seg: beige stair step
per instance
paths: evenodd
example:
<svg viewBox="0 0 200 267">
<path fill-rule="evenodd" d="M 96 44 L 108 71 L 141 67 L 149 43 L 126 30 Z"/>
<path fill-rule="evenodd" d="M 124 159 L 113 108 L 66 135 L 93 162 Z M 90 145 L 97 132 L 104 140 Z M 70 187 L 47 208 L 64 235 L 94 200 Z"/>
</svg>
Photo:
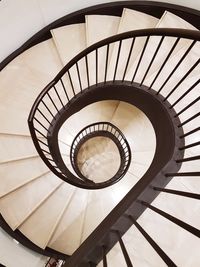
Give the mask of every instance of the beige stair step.
<svg viewBox="0 0 200 267">
<path fill-rule="evenodd" d="M 195 227 L 199 229 L 200 227 L 199 215 L 200 209 L 200 204 L 198 200 L 181 196 L 176 195 L 163 192 L 161 192 L 157 198 L 154 201 L 153 205 L 160 209 L 164 210 L 166 212 Z M 166 188 L 187 192 L 192 192 L 185 186 L 183 182 L 179 182 L 176 180 L 172 179 Z"/>
<path fill-rule="evenodd" d="M 35 158 L 21 160 L 3 164 L 0 164 L 1 188 L 0 186 L 0 196 L 2 196 L 25 184 L 48 171 L 48 169 L 46 166 L 39 157 L 35 157 Z"/>
<path fill-rule="evenodd" d="M 148 85 L 153 81 L 153 78 L 161 66 L 169 52 L 175 43 L 177 38 L 171 37 L 166 37 L 163 41 L 155 58 L 148 72 L 144 81 L 145 84 Z M 159 44 L 161 40 L 161 37 L 153 36 L 155 37 L 150 37 L 149 41 L 142 59 L 136 76 L 135 77 L 135 82 L 142 82 L 145 75 L 148 67 L 151 62 L 153 56 L 156 51 Z M 166 11 L 161 18 L 155 28 L 179 28 L 193 30 L 198 30 L 194 26 L 177 16 L 170 12 Z M 171 58 L 176 58 L 174 59 L 177 63 L 178 57 L 176 57 L 176 53 L 183 48 L 188 47 L 192 42 L 186 39 L 181 39 L 178 43 L 176 47 L 170 57 Z M 127 80 L 131 80 L 133 76 L 135 70 L 140 57 L 139 54 L 136 60 L 129 70 L 126 77 Z"/>
<path fill-rule="evenodd" d="M 3 216 L 6 221 L 13 230 L 17 228 L 21 224 L 48 198 L 51 196 L 56 189 L 61 183 L 61 180 L 51 173 L 42 176 L 30 182 L 10 193 L 0 199 L 0 209 Z"/>
<path fill-rule="evenodd" d="M 82 23 L 78 24 L 74 24 L 61 27 L 51 30 L 52 35 L 59 55 L 63 64 L 63 66 L 67 64 L 70 60 L 83 50 L 86 48 L 86 36 L 85 23 Z M 78 75 L 77 70 L 75 65 L 71 70 L 70 68 L 70 73 L 75 92 L 77 93 L 81 90 L 78 79 Z M 87 86 L 86 73 L 85 61 L 83 60 L 83 61 L 78 63 L 79 71 L 80 72 L 81 80 L 83 88 Z M 67 74 L 65 77 L 64 75 L 65 80 L 64 83 L 67 89 L 67 93 L 68 93 L 70 98 L 74 95 L 71 88 L 69 78 Z"/>
<path fill-rule="evenodd" d="M 35 46 L 27 50 L 6 66 L 0 73 L 0 85 L 1 89 L 0 96 L 1 101 L 0 112 L 0 119 L 1 121 L 0 132 L 5 133 L 26 134 L 24 135 L 30 134 L 28 128 L 27 119 L 31 108 L 37 96 L 59 71 L 61 68 L 61 64 L 52 40 L 50 39 Z M 12 95 L 10 92 L 12 88 Z"/>
<path fill-rule="evenodd" d="M 13 160 L 17 158 L 21 158 L 31 155 L 37 154 L 37 152 L 30 137 L 16 136 L 1 134 L 0 137 L 0 148 L 1 152 L 0 157 L 0 162 L 6 161 Z"/>
<path fill-rule="evenodd" d="M 68 207 L 64 213 L 61 220 L 58 225 L 51 239 L 48 244 L 48 248 L 49 247 L 59 251 L 67 254 L 70 255 L 79 247 L 81 238 L 82 228 L 84 224 L 85 212 L 87 201 L 88 194 L 87 190 L 79 189 L 78 188 L 72 198 Z"/>
<path fill-rule="evenodd" d="M 117 33 L 119 25 L 120 19 L 120 17 L 103 15 L 90 15 L 86 16 L 86 34 L 87 46 L 89 46 L 111 36 L 115 35 Z M 103 69 L 106 69 L 105 68 L 106 47 L 98 49 L 98 82 L 103 81 L 104 74 Z M 90 80 L 91 85 L 96 83 L 96 54 L 93 52 L 88 55 L 89 72 Z"/>
<path fill-rule="evenodd" d="M 87 46 L 89 46 L 99 41 L 114 35 L 117 33 L 119 25 L 120 19 L 120 17 L 104 15 L 87 15 L 85 21 L 86 19 L 86 36 Z"/>
<path fill-rule="evenodd" d="M 104 101 L 100 101 L 89 105 L 84 108 L 78 112 L 72 115 L 63 125 L 63 129 L 60 130 L 61 135 L 61 139 L 67 143 L 70 144 L 70 141 L 74 141 L 72 140 L 74 139 L 70 138 L 69 143 L 65 136 L 65 129 L 69 129 L 68 130 L 72 137 L 75 137 L 78 132 L 88 125 L 94 123 L 101 121 L 110 121 L 116 108 L 118 101 L 110 100 L 106 100 Z"/>
<path fill-rule="evenodd" d="M 159 20 L 156 18 L 152 16 L 134 10 L 126 9 L 126 7 L 123 11 L 118 30 L 118 33 L 121 33 L 136 30 L 148 28 L 155 28 Z M 127 61 L 130 48 L 131 48 L 132 40 L 129 39 L 124 41 L 121 47 L 121 51 L 119 59 L 117 72 L 116 75 L 116 80 L 118 80 L 122 79 Z M 114 48 L 110 59 L 108 71 L 108 79 L 111 80 L 113 79 L 114 75 L 115 66 L 117 58 L 119 43 L 114 44 Z M 135 43 L 133 52 L 129 62 L 130 67 L 137 57 L 145 41 L 145 38 L 140 37 Z"/>
<path fill-rule="evenodd" d="M 143 158 L 143 163 L 149 165 L 153 158 L 155 152 L 156 144 L 156 140 L 155 133 L 153 127 L 151 123 L 145 114 L 137 108 L 129 104 L 124 102 L 120 102 L 120 103 L 114 114 L 111 122 L 119 128 L 125 136 L 131 148 L 132 154 L 134 160 L 139 161 Z M 139 152 L 141 151 L 142 157 L 141 159 L 140 153 L 136 153 L 134 152 Z M 150 153 L 142 153 L 144 151 L 148 151 Z M 144 142 L 144 140 L 148 140 L 148 142 Z"/>
<path fill-rule="evenodd" d="M 103 209 L 102 202 L 99 195 L 100 192 L 92 191 L 94 190 L 90 191 L 88 195 L 88 199 L 87 204 L 83 229 L 81 236 L 81 243 L 85 240 L 100 223 L 105 217 L 107 215 Z M 103 193 L 101 194 L 101 198 L 103 198 L 105 200 Z"/>
<path fill-rule="evenodd" d="M 60 186 L 36 211 L 29 217 L 18 229 L 24 234 L 33 242 L 37 245 L 42 248 L 46 247 L 56 226 L 57 226 L 57 222 L 61 215 L 71 194 L 72 187 L 67 186 L 63 181 Z"/>
<path fill-rule="evenodd" d="M 145 230 L 154 240 L 165 252 L 175 263 L 178 266 L 199 266 L 200 260 L 198 249 L 200 242 L 199 238 L 198 238 L 187 231 L 166 219 L 162 216 L 149 209 L 147 209 L 138 220 L 138 222 Z M 192 246 L 192 257 L 188 257 L 188 251 L 191 251 Z M 199 210 L 196 214 L 196 218 L 198 221 Z M 174 207 L 176 207 L 176 203 L 173 202 Z M 191 206 L 191 215 L 193 210 Z M 162 208 L 159 204 L 159 208 L 162 209 Z M 167 201 L 165 201 L 165 202 L 167 206 Z M 154 207 L 156 205 L 153 203 Z M 155 202 L 158 199 L 156 198 Z"/>
<path fill-rule="evenodd" d="M 86 40 L 85 27 L 85 23 L 80 23 L 82 24 L 74 24 L 61 27 L 51 30 L 54 42 L 55 42 L 57 50 L 62 61 L 63 65 L 65 65 L 74 57 L 80 52 L 86 48 Z"/>
<path fill-rule="evenodd" d="M 132 264 L 139 267 L 147 267 L 152 266 L 166 267 L 166 265 L 151 246 L 146 240 L 134 226 L 133 226 L 123 235 L 122 239 L 125 245 Z M 114 267 L 120 264 L 120 266 L 126 266 L 126 263 L 120 246 L 119 241 L 107 255 L 108 266 Z M 145 253 L 141 255 L 141 251 L 145 251 Z M 102 266 L 98 265 L 98 267 Z"/>
</svg>

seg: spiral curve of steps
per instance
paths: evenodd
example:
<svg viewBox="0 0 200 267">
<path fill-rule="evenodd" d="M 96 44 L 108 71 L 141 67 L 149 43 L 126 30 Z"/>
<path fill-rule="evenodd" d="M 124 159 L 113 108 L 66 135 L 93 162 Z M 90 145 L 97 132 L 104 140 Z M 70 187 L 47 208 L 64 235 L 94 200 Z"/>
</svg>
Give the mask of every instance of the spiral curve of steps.
<svg viewBox="0 0 200 267">
<path fill-rule="evenodd" d="M 45 254 L 65 259 L 68 267 L 76 266 L 67 264 L 68 256 L 72 255 L 96 228 L 145 174 L 151 165 L 156 152 L 157 138 L 153 124 L 145 113 L 135 106 L 115 98 L 92 103 L 69 117 L 61 127 L 58 137 L 58 143 L 62 158 L 68 162 L 70 171 L 74 172 L 69 160 L 70 148 L 74 138 L 79 131 L 89 124 L 100 121 L 107 121 L 117 126 L 128 140 L 132 154 L 132 161 L 126 174 L 120 181 L 113 185 L 102 189 L 92 190 L 77 187 L 61 180 L 45 165 L 34 146 L 28 126 L 27 120 L 32 106 L 35 100 L 42 91 L 54 78 L 66 64 L 82 51 L 104 39 L 119 34 L 131 31 L 156 28 L 175 28 L 198 31 L 196 27 L 169 11 L 165 11 L 160 18 L 132 9 L 124 7 L 121 16 L 104 15 L 96 13 L 85 15 L 85 23 L 76 23 L 51 29 L 51 38 L 35 45 L 20 54 L 5 66 L 0 73 L 0 97 L 1 101 L 0 112 L 0 146 L 1 150 L 0 159 L 0 211 L 2 218 L 11 230 L 30 240 L 33 244 L 35 250 Z M 197 176 L 174 177 L 165 188 L 195 194 L 195 198 L 161 192 L 151 204 L 200 230 L 200 205 L 198 201 L 200 192 L 199 165 L 199 130 L 184 137 L 185 146 L 184 158 L 196 157 L 195 161 L 186 161 L 182 163 L 179 173 L 187 173 L 198 172 Z M 170 104 L 179 115 L 180 122 L 184 124 L 191 116 L 195 118 L 182 126 L 184 134 L 200 126 L 199 116 L 194 115 L 199 113 L 198 99 L 200 98 L 199 83 L 199 42 L 195 42 L 184 61 L 162 89 L 163 98 L 167 97 Z M 200 265 L 200 258 L 199 253 L 200 239 L 157 214 L 151 209 L 147 209 L 137 220 L 140 224 L 179 267 L 196 267 Z M 125 80 L 130 82 L 140 59 L 140 68 L 133 82 L 149 87 L 154 80 L 169 50 L 173 47 L 175 38 L 169 37 L 149 70 L 143 82 L 143 77 L 160 41 L 159 36 L 153 36 L 150 40 L 144 54 L 144 60 L 140 57 L 146 40 L 141 37 L 135 44 L 133 53 L 126 72 Z M 134 225 L 122 236 L 134 266 L 166 266 L 165 262 L 159 256 Z M 156 80 L 152 87 L 157 92 L 172 70 L 183 56 L 191 45 L 193 41 L 182 38 L 169 57 L 168 63 Z M 108 266 L 127 266 L 121 250 L 119 242 L 107 255 Z M 110 45 L 107 73 L 107 80 L 112 80 L 117 54 L 119 50 L 119 41 Z M 122 47 L 115 80 L 122 80 L 122 75 L 131 44 L 129 39 Z M 83 171 L 89 175 L 99 166 L 94 157 L 93 161 L 84 161 Z M 89 73 L 91 84 L 95 84 L 95 68 L 92 62 L 94 54 L 87 57 L 90 66 Z M 98 65 L 100 69 L 104 70 L 106 50 L 104 46 L 99 52 Z M 75 93 L 78 94 L 79 83 L 76 74 L 72 71 L 72 78 L 74 82 Z M 98 150 L 98 144 L 92 144 L 91 159 Z M 176 102 L 194 83 L 193 87 L 181 101 Z M 80 70 L 87 82 L 87 74 L 80 63 Z M 104 146 L 112 152 L 112 143 L 105 142 Z M 98 164 L 108 164 L 112 170 L 112 163 L 106 159 Z M 71 87 L 67 86 L 68 91 L 69 99 L 73 98 Z M 99 82 L 103 82 L 104 78 L 103 70 L 99 75 Z M 191 102 L 195 102 L 186 111 L 180 112 Z M 180 89 L 169 95 L 171 89 L 176 87 Z M 104 167 L 102 176 L 107 174 L 108 170 Z M 69 80 L 64 76 L 64 82 L 69 85 Z M 97 266 L 106 266 L 104 262 L 100 262 Z M 88 88 L 87 84 L 82 83 L 83 88 Z M 190 73 L 186 75 L 189 68 L 193 68 Z M 185 80 L 179 81 L 185 74 Z M 84 150 L 81 157 L 85 157 Z"/>
</svg>

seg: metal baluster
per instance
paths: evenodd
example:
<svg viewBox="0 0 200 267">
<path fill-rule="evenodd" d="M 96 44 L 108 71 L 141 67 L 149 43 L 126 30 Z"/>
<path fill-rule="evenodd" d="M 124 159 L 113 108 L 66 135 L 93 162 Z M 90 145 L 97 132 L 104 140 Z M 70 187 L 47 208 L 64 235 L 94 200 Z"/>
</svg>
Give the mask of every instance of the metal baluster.
<svg viewBox="0 0 200 267">
<path fill-rule="evenodd" d="M 179 100 L 177 100 L 171 105 L 170 110 L 172 108 L 181 100 L 189 93 L 199 84 L 200 80 L 199 78 L 186 92 L 181 95 L 182 96 L 177 99 Z"/>
<path fill-rule="evenodd" d="M 168 266 L 172 267 L 176 267 L 177 266 L 167 255 L 160 247 L 149 235 L 138 223 L 131 215 L 127 217 L 133 222 L 133 223 L 136 227 L 141 233 L 149 243 L 152 247 L 162 259 L 167 265 Z"/>
<path fill-rule="evenodd" d="M 113 79 L 113 83 L 115 80 L 117 71 L 119 60 L 121 48 L 122 40 L 120 40 L 118 50 L 116 61 L 114 73 Z"/>
<path fill-rule="evenodd" d="M 200 112 L 198 112 L 198 113 L 194 115 L 182 123 L 177 126 L 180 127 L 181 127 L 188 123 L 196 118 L 200 115 Z"/>
<path fill-rule="evenodd" d="M 176 90 L 179 86 L 189 75 L 198 65 L 200 62 L 200 58 L 187 72 L 176 85 L 168 94 L 164 99 L 163 101 L 166 101 Z"/>
<path fill-rule="evenodd" d="M 49 133 L 49 130 L 38 120 L 35 116 L 34 119 L 35 120 Z"/>
<path fill-rule="evenodd" d="M 180 40 L 180 38 L 177 38 L 171 49 L 168 54 L 164 61 L 155 77 L 152 82 L 150 86 L 149 85 L 149 90 L 150 90 L 156 81 L 161 72 L 169 59 L 177 45 Z M 158 92 L 157 93 L 158 95 Z"/>
<path fill-rule="evenodd" d="M 186 149 L 200 145 L 200 141 L 193 143 L 182 147 L 178 149 L 181 150 L 186 150 Z"/>
<path fill-rule="evenodd" d="M 160 215 L 169 220 L 175 224 L 181 227 L 192 234 L 198 237 L 200 237 L 200 230 L 186 223 L 171 215 L 151 205 L 146 202 L 142 201 L 141 200 L 141 204 L 147 207 Z"/>
<path fill-rule="evenodd" d="M 55 86 L 53 86 L 55 92 L 60 102 L 63 107 L 64 109 L 65 107 L 60 97 L 60 95 L 59 95 Z"/>
<path fill-rule="evenodd" d="M 80 89 L 81 93 L 82 91 L 82 85 L 80 75 L 79 66 L 77 61 L 76 64 L 75 62 L 77 72 L 78 78 Z"/>
<path fill-rule="evenodd" d="M 142 80 L 140 84 L 140 86 L 142 86 L 145 79 L 154 61 L 161 46 L 165 37 L 166 36 L 162 36 L 162 37 L 159 43 L 153 56 L 147 69 Z"/>
<path fill-rule="evenodd" d="M 197 97 L 195 100 L 190 103 L 184 108 L 173 117 L 177 117 L 192 106 L 197 102 L 200 100 L 200 97 Z"/>
<path fill-rule="evenodd" d="M 54 119 L 54 116 L 52 112 L 50 110 L 46 104 L 42 99 L 41 101 L 46 108 L 49 112 Z"/>
<path fill-rule="evenodd" d="M 71 76 L 70 71 L 69 69 L 68 71 L 67 71 L 70 83 L 74 96 L 76 95 L 74 88 L 74 87 Z"/>
<path fill-rule="evenodd" d="M 98 47 L 95 51 L 96 61 L 96 86 L 98 83 Z"/>
<path fill-rule="evenodd" d="M 140 56 L 139 60 L 137 64 L 137 66 L 134 73 L 131 83 L 133 83 L 136 76 L 138 70 L 140 66 L 140 64 L 142 60 L 144 53 L 146 49 L 147 45 L 149 41 L 150 36 L 147 36 L 143 49 Z"/>
<path fill-rule="evenodd" d="M 68 95 L 64 84 L 62 78 L 60 78 L 60 81 L 64 90 L 66 96 L 69 103 L 70 100 Z"/>
<path fill-rule="evenodd" d="M 180 138 L 183 138 L 192 134 L 200 130 L 200 127 L 198 127 L 180 136 Z"/>
<path fill-rule="evenodd" d="M 182 196 L 195 199 L 200 199 L 200 194 L 193 193 L 181 191 L 169 189 L 161 188 L 157 187 L 153 187 L 154 190 L 161 192 L 163 192 L 176 195 Z"/>
<path fill-rule="evenodd" d="M 86 68 L 87 78 L 88 88 L 90 85 L 89 72 L 88 62 L 88 58 L 86 54 L 85 58 Z"/>
<path fill-rule="evenodd" d="M 55 104 L 52 98 L 49 93 L 48 91 L 47 94 L 52 103 L 59 114 L 60 114 L 60 112 L 56 105 Z"/>
<path fill-rule="evenodd" d="M 120 246 L 125 260 L 127 265 L 127 267 L 133 267 L 132 263 L 129 256 L 123 241 L 120 235 L 119 231 L 115 231 L 116 235 L 117 235 Z"/>
<path fill-rule="evenodd" d="M 39 142 L 48 147 L 49 149 L 49 146 L 45 143 L 39 139 L 37 137 L 38 142 Z"/>
<path fill-rule="evenodd" d="M 104 81 L 105 84 L 107 77 L 108 60 L 109 54 L 109 48 L 110 44 L 108 44 L 107 46 L 106 59 L 105 68 Z"/>
<path fill-rule="evenodd" d="M 135 36 L 132 40 L 131 46 L 129 52 L 129 53 L 126 64 L 123 76 L 122 81 L 123 82 L 125 78 L 129 63 L 131 56 L 135 41 Z"/>
<path fill-rule="evenodd" d="M 107 263 L 106 253 L 106 249 L 104 245 L 102 248 L 103 265 L 103 267 L 107 267 L 108 266 Z"/>
<path fill-rule="evenodd" d="M 41 112 L 39 108 L 37 108 L 37 112 L 38 110 L 39 112 L 48 123 L 52 126 L 52 124 L 43 113 L 44 112 Z"/>
<path fill-rule="evenodd" d="M 200 156 L 192 156 L 194 157 L 190 157 L 176 160 L 177 163 L 185 162 L 190 161 L 199 160 L 200 158 Z"/>
<path fill-rule="evenodd" d="M 200 172 L 182 172 L 180 173 L 168 173 L 164 175 L 167 177 L 172 177 L 187 176 L 196 176 L 194 177 L 199 176 L 200 176 Z"/>
<path fill-rule="evenodd" d="M 36 131 L 40 134 L 46 139 L 48 138 L 40 131 L 36 128 L 34 127 L 35 132 Z"/>
<path fill-rule="evenodd" d="M 179 61 L 176 65 L 175 67 L 168 76 L 158 91 L 157 94 L 159 94 L 166 84 L 177 69 L 186 57 L 193 47 L 195 45 L 196 41 L 193 41 L 192 43 L 186 51 Z"/>
</svg>

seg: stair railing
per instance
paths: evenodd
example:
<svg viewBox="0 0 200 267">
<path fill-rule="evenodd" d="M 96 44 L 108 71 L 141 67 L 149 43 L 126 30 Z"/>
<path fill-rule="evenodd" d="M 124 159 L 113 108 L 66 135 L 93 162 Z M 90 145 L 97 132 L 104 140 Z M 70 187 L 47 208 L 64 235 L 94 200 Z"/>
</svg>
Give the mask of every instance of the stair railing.
<svg viewBox="0 0 200 267">
<path fill-rule="evenodd" d="M 158 101 L 170 118 L 174 135 L 169 136 L 170 141 L 167 146 L 172 146 L 173 153 L 170 152 L 169 157 L 164 159 L 162 166 L 157 164 L 159 158 L 157 153 L 148 171 L 89 237 L 77 250 L 64 266 L 96 266 L 103 256 L 103 265 L 107 266 L 106 255 L 116 242 L 119 242 L 128 267 L 132 265 L 122 238 L 123 234 L 133 225 L 139 230 L 167 265 L 172 266 L 177 266 L 164 251 L 150 236 L 141 225 L 137 222 L 137 218 L 143 213 L 145 209 L 149 209 L 196 236 L 200 238 L 200 230 L 150 204 L 160 192 L 198 199 L 199 194 L 164 188 L 173 177 L 195 177 L 200 176 L 200 169 L 190 170 L 184 164 L 200 159 L 199 153 L 192 156 L 184 156 L 189 149 L 197 148 L 200 143 L 199 139 L 192 143 L 185 142 L 187 138 L 199 132 L 200 128 L 198 120 L 200 113 L 197 107 L 200 96 L 192 99 L 191 94 L 198 89 L 199 77 L 182 92 L 181 86 L 198 70 L 200 61 L 198 57 L 191 60 L 189 66 L 187 60 L 193 52 L 198 50 L 200 38 L 200 33 L 195 31 L 176 29 L 146 29 L 121 34 L 111 37 L 89 47 L 74 58 L 66 65 L 49 85 L 39 95 L 32 108 L 29 118 L 29 127 L 36 149 L 48 167 L 60 178 L 73 184 L 76 177 L 71 173 L 64 173 L 58 168 L 58 164 L 52 156 L 48 141 L 51 136 L 55 124 L 59 124 L 59 119 L 86 93 L 93 92 L 94 88 L 122 87 L 133 87 L 133 95 L 140 91 L 150 95 Z M 159 88 L 156 88 L 156 84 L 173 56 L 180 48 L 181 43 L 187 41 L 187 49 L 184 50 L 179 59 L 161 83 Z M 170 39 L 172 44 L 165 53 L 159 68 L 155 71 L 155 75 L 148 85 L 146 79 L 151 71 L 155 66 L 161 50 Z M 122 72 L 121 63 L 122 51 L 126 41 L 130 42 L 126 55 Z M 157 38 L 156 45 L 150 59 L 148 58 L 146 52 L 155 37 Z M 175 74 L 184 65 L 185 70 L 174 85 L 170 84 Z M 133 53 L 138 40 L 142 40 L 141 48 L 136 60 Z M 135 67 L 127 80 L 127 76 L 130 72 L 130 66 L 134 61 Z M 185 114 L 190 110 L 194 111 L 192 115 L 185 118 Z M 79 185 L 84 188 L 84 180 Z M 165 93 L 166 85 L 170 90 Z M 144 71 L 144 62 L 148 62 Z M 174 97 L 175 93 L 179 93 L 179 97 Z M 180 110 L 179 103 L 184 103 Z M 114 62 L 111 69 L 109 65 Z M 159 122 L 162 127 L 162 121 Z"/>
</svg>

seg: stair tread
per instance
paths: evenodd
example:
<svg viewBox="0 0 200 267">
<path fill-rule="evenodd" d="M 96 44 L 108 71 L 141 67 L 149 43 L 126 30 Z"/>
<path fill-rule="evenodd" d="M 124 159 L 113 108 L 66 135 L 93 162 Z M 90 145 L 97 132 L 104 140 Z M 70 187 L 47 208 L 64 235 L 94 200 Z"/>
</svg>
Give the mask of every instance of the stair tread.
<svg viewBox="0 0 200 267">
<path fill-rule="evenodd" d="M 69 255 L 70 255 L 79 247 L 80 243 L 82 228 L 83 224 L 84 216 L 87 200 L 88 193 L 86 190 L 78 189 L 77 189 L 70 203 L 56 229 L 51 239 L 48 244 L 49 247 L 60 251 Z"/>
<path fill-rule="evenodd" d="M 70 187 L 63 183 L 61 183 L 61 185 L 43 204 L 24 222 L 18 229 L 24 234 L 33 242 L 42 248 L 45 248 L 48 242 L 56 223 L 57 223 L 57 219 L 62 211 L 64 206 L 66 205 L 66 201 L 68 201 L 69 195 L 71 191 Z M 38 223 L 38 219 L 39 221 L 41 223 Z"/>
<path fill-rule="evenodd" d="M 61 182 L 57 177 L 50 173 L 42 176 L 36 179 L 5 196 L 0 199 L 0 209 L 2 214 L 4 218 L 12 229 L 16 229 L 27 217 L 31 215 L 34 211 L 53 191 Z M 47 182 L 48 179 L 48 184 Z"/>
<path fill-rule="evenodd" d="M 1 151 L 0 158 L 0 162 L 12 160 L 14 159 L 26 157 L 28 155 L 32 155 L 37 154 L 36 150 L 30 137 L 17 136 L 13 136 L 1 134 L 0 137 L 0 145 Z"/>
<path fill-rule="evenodd" d="M 125 8 L 123 11 L 118 30 L 118 33 L 148 28 L 154 28 L 157 24 L 159 20 L 156 18 L 152 16 L 133 10 Z M 116 77 L 116 81 L 122 79 L 122 76 L 124 72 L 126 61 L 131 46 L 132 40 L 128 39 L 128 40 L 123 41 L 123 46 L 122 44 L 120 55 Z M 113 79 L 114 72 L 117 55 L 119 44 L 115 42 L 113 50 L 111 53 L 109 64 L 108 75 L 108 79 Z M 130 59 L 129 66 L 131 66 L 134 61 L 141 50 L 141 48 L 146 40 L 142 39 L 143 38 L 137 40 L 134 45 L 134 53 L 132 53 L 132 55 Z"/>
<path fill-rule="evenodd" d="M 67 64 L 70 60 L 80 52 L 86 48 L 86 38 L 85 27 L 85 23 L 81 23 L 79 24 L 74 24 L 61 27 L 51 30 L 51 32 L 59 54 L 62 61 L 63 65 Z"/>
<path fill-rule="evenodd" d="M 116 34 L 119 26 L 120 18 L 121 17 L 102 15 L 87 15 L 86 18 L 86 32 L 87 46 L 89 46 L 103 39 L 107 38 Z M 98 32 L 97 30 L 98 28 Z"/>
<path fill-rule="evenodd" d="M 27 123 L 26 122 L 32 105 L 38 95 L 51 80 L 61 69 L 61 64 L 58 56 L 56 53 L 55 47 L 52 40 L 50 39 L 35 46 L 29 49 L 20 55 L 5 67 L 0 74 L 0 84 L 1 88 L 0 97 L 2 103 L 0 107 L 0 118 L 1 122 L 0 128 L 0 132 L 20 134 L 30 134 Z M 10 94 L 10 88 L 12 88 L 12 94 Z M 16 110 L 18 111 L 16 120 Z M 13 85 L 13 80 L 15 81 L 14 86 Z"/>
<path fill-rule="evenodd" d="M 200 240 L 196 237 L 175 224 L 166 219 L 153 211 L 148 209 L 143 214 L 138 220 L 138 222 L 155 241 L 165 252 L 176 264 L 178 266 L 199 266 L 199 254 L 197 248 L 200 244 Z M 192 246 L 192 257 L 188 257 L 187 252 L 191 250 Z M 181 248 L 181 253 L 177 253 L 178 248 Z M 174 206 L 174 201 L 173 204 Z"/>
<path fill-rule="evenodd" d="M 145 82 L 146 85 L 150 85 L 150 81 L 152 81 L 152 77 L 155 72 L 156 73 L 164 61 L 168 53 L 173 46 L 177 38 L 168 37 L 164 39 L 164 40 L 154 61 L 146 77 Z M 141 62 L 139 70 L 135 78 L 135 82 L 141 82 L 144 75 L 148 67 L 161 39 L 161 37 L 151 37 L 146 48 L 144 56 Z M 194 26 L 177 16 L 167 11 L 166 10 L 156 26 L 156 28 L 180 28 L 184 29 L 197 30 Z M 179 59 L 180 57 L 175 55 L 179 52 L 178 51 L 189 45 L 192 42 L 186 39 L 183 39 L 179 41 L 170 58 L 175 58 Z M 140 54 L 132 65 L 129 70 L 126 76 L 126 80 L 131 80 L 138 61 Z"/>
<path fill-rule="evenodd" d="M 119 24 L 121 18 L 119 17 L 103 15 L 88 15 L 90 16 L 86 16 L 86 28 L 87 46 L 89 46 L 103 39 L 107 38 L 116 34 L 118 30 Z M 106 46 L 98 50 L 98 82 L 102 81 L 103 79 L 103 71 L 102 71 L 105 67 Z M 96 72 L 95 55 L 96 54 L 92 53 L 88 55 L 89 74 L 90 80 L 90 84 L 95 84 L 96 82 Z M 110 47 L 110 52 L 112 49 L 112 47 Z"/>
<path fill-rule="evenodd" d="M 8 193 L 18 187 L 34 179 L 44 173 L 48 171 L 48 169 L 41 159 L 38 157 L 34 158 L 21 160 L 20 161 L 7 163 L 3 164 L 0 164 L 1 183 L 0 192 L 0 196 L 2 196 Z"/>
</svg>

